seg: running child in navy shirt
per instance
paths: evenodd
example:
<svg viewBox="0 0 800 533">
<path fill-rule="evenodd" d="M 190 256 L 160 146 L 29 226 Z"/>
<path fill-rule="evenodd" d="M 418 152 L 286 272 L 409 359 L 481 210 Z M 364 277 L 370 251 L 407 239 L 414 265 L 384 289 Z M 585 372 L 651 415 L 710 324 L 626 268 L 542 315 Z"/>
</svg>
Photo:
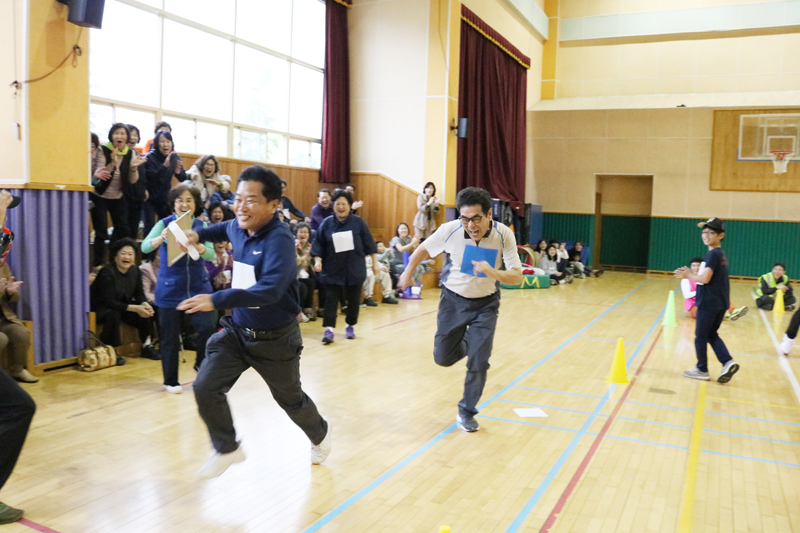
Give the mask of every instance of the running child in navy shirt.
<svg viewBox="0 0 800 533">
<path fill-rule="evenodd" d="M 674 271 L 675 278 L 693 280 L 697 283 L 696 303 L 697 309 L 696 320 L 695 345 L 698 363 L 696 367 L 684 372 L 685 377 L 703 380 L 710 380 L 707 365 L 707 344 L 711 344 L 717 358 L 723 366 L 722 371 L 716 380 L 720 383 L 727 383 L 739 369 L 739 365 L 733 360 L 718 333 L 719 329 L 729 305 L 730 295 L 727 258 L 720 246 L 725 234 L 725 223 L 717 218 L 712 218 L 707 221 L 699 223 L 698 227 L 702 228 L 702 240 L 709 250 L 700 266 L 697 274 L 692 273 L 687 267 L 682 267 Z"/>
</svg>

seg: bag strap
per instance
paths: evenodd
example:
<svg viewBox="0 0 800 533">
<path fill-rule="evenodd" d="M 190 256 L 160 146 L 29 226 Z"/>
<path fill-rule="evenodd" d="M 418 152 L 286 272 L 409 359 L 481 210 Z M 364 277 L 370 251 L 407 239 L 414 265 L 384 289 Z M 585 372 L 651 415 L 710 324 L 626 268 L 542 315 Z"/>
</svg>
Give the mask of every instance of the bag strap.
<svg viewBox="0 0 800 533">
<path fill-rule="evenodd" d="M 103 347 L 108 346 L 102 342 L 96 334 L 92 330 L 87 330 L 84 344 L 87 349 L 92 349 L 98 345 Z M 91 346 L 93 342 L 96 346 Z"/>
</svg>

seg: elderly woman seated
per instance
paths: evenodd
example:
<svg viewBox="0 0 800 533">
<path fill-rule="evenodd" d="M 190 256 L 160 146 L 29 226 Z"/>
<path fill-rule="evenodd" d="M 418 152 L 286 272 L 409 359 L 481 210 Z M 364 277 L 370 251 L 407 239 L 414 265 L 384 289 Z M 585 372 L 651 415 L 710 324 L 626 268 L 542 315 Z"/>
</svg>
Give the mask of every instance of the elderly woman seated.
<svg viewBox="0 0 800 533">
<path fill-rule="evenodd" d="M 144 292 L 141 272 L 136 264 L 136 242 L 129 238 L 125 238 L 113 243 L 110 251 L 111 261 L 100 270 L 91 287 L 91 308 L 96 314 L 98 324 L 103 324 L 103 330 L 100 336 L 100 341 L 116 347 L 121 344 L 120 327 L 121 323 L 126 323 L 136 328 L 143 345 L 151 334 L 151 318 L 154 314 L 153 307 L 147 302 Z M 125 360 L 118 356 L 117 365 L 125 364 Z"/>
</svg>

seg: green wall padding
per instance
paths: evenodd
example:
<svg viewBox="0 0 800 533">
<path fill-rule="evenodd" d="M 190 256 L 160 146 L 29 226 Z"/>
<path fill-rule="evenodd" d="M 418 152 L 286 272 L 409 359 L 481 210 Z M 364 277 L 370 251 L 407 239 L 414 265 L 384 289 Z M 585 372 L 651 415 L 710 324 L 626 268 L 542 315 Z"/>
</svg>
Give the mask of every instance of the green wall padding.
<svg viewBox="0 0 800 533">
<path fill-rule="evenodd" d="M 595 215 L 579 214 L 544 213 L 543 230 L 543 238 L 549 241 L 553 239 L 566 242 L 571 242 L 580 241 L 590 248 L 590 252 L 587 263 L 591 266 L 593 254 L 594 233 Z"/>
<path fill-rule="evenodd" d="M 650 217 L 617 216 L 613 215 L 602 215 L 602 224 L 600 260 L 602 264 L 627 266 L 648 267 L 648 253 L 650 233 Z"/>
<path fill-rule="evenodd" d="M 757 277 L 770 271 L 774 262 L 784 262 L 787 266 L 787 273 L 793 278 L 800 277 L 800 223 L 731 220 L 726 222 L 726 235 L 722 245 L 729 260 L 729 271 L 731 275 Z M 704 256 L 707 251 L 701 240 L 701 231 L 696 225 L 702 219 L 651 218 L 651 225 L 648 269 L 669 271 L 686 264 L 693 255 Z"/>
</svg>

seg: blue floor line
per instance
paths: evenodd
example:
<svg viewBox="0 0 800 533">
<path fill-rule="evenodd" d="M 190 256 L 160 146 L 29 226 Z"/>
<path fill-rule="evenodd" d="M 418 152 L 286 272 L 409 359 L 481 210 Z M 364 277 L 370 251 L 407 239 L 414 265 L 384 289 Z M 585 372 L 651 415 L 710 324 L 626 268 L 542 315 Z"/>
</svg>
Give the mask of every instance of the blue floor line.
<svg viewBox="0 0 800 533">
<path fill-rule="evenodd" d="M 303 531 L 303 533 L 311 533 L 315 532 L 346 510 L 398 471 L 454 430 L 457 426 L 453 424 L 424 445 L 346 500 L 324 515 L 317 521 Z M 606 315 L 612 310 L 648 283 L 650 280 L 646 280 L 577 332 L 565 342 L 513 381 L 478 406 L 479 410 L 504 392 L 526 377 L 552 357 L 560 350 Z M 613 390 L 613 385 L 606 396 Z"/>
<path fill-rule="evenodd" d="M 606 434 L 604 438 L 634 442 L 644 444 L 660 446 L 673 448 L 683 450 L 688 450 L 688 447 L 684 446 L 675 445 L 644 440 L 631 438 L 627 437 L 615 436 Z"/>
<path fill-rule="evenodd" d="M 591 412 L 572 409 L 549 406 L 518 401 L 502 399 L 498 398 L 496 401 L 504 402 L 535 407 L 539 407 L 545 409 L 550 409 L 570 412 L 588 415 L 592 414 Z M 600 416 L 606 416 L 605 414 Z"/>
<path fill-rule="evenodd" d="M 538 391 L 558 394 L 575 396 L 588 398 L 595 399 L 602 399 L 602 396 L 597 396 L 575 393 L 559 391 L 537 388 L 529 387 L 525 386 L 515 385 L 514 388 L 518 388 L 522 389 Z"/>
<path fill-rule="evenodd" d="M 795 426 L 800 427 L 800 424 L 796 423 L 779 421 L 759 418 L 751 417 L 712 412 L 706 412 L 706 414 L 710 415 L 728 417 L 737 418 L 756 421 L 774 423 L 778 424 Z"/>
<path fill-rule="evenodd" d="M 785 466 L 800 468 L 800 464 L 789 463 L 785 462 L 771 460 L 752 457 L 713 451 L 705 450 L 700 451 L 704 453 L 722 456 L 737 458 L 739 459 L 750 460 Z"/>
<path fill-rule="evenodd" d="M 676 407 L 664 405 L 641 402 L 626 400 L 626 403 L 631 404 L 648 406 L 660 408 L 664 408 L 668 409 L 685 411 L 694 413 L 694 409 Z M 611 401 L 616 401 L 615 399 Z"/>
<path fill-rule="evenodd" d="M 606 394 L 598 403 L 592 415 L 588 417 L 580 429 L 561 454 L 544 479 L 537 488 L 517 515 L 505 533 L 513 533 L 518 531 L 533 509 L 552 482 L 579 443 L 587 433 L 596 416 L 606 403 L 617 386 L 612 384 Z"/>
<path fill-rule="evenodd" d="M 581 336 L 580 339 L 607 342 L 617 343 L 619 341 L 618 340 L 599 338 L 593 337 L 589 337 Z M 624 341 L 623 339 L 624 344 L 638 345 L 642 343 L 640 343 L 629 341 Z"/>
<path fill-rule="evenodd" d="M 749 353 L 733 352 L 728 352 L 732 355 L 737 356 L 744 356 L 764 358 L 768 358 L 772 359 L 777 358 L 777 355 L 751 354 Z M 693 351 L 696 349 L 693 347 L 683 347 L 662 345 L 658 345 L 655 347 L 661 348 L 678 350 L 685 351 Z"/>
<path fill-rule="evenodd" d="M 457 424 L 453 424 L 439 434 L 417 450 L 363 488 L 334 509 L 322 517 L 316 522 L 303 531 L 305 533 L 311 533 L 317 531 L 350 507 L 368 493 L 405 466 L 411 462 L 457 428 Z"/>
<path fill-rule="evenodd" d="M 720 434 L 724 435 L 756 439 L 774 442 L 800 446 L 800 442 L 782 440 L 778 439 L 774 439 L 766 437 L 742 434 L 735 433 L 715 430 L 704 429 L 705 432 Z"/>
<path fill-rule="evenodd" d="M 656 421 L 645 420 L 633 418 L 623 417 L 617 416 L 616 419 L 621 420 L 651 424 L 664 426 L 683 429 L 692 429 L 692 426 L 687 426 L 667 423 Z"/>
<path fill-rule="evenodd" d="M 560 427 L 547 425 L 524 421 L 516 420 L 477 414 L 476 417 L 519 424 L 532 426 L 550 429 L 553 429 L 570 432 L 577 433 L 579 430 Z"/>
<path fill-rule="evenodd" d="M 516 533 L 520 528 L 551 483 L 568 459 L 595 419 L 599 412 L 610 398 L 610 394 L 616 389 L 616 385 L 612 384 L 607 392 L 600 401 L 592 413 L 553 466 L 546 477 L 533 493 L 505 533 Z M 661 320 L 662 311 L 653 323 L 638 346 L 626 362 L 626 367 L 631 365 Z"/>
</svg>

